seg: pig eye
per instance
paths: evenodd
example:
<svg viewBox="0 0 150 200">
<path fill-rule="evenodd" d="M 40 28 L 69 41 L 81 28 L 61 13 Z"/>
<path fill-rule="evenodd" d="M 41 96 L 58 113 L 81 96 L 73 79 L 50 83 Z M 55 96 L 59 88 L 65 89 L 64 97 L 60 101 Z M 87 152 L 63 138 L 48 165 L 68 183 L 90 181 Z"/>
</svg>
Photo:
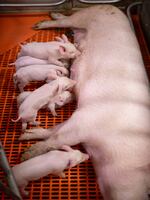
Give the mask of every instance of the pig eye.
<svg viewBox="0 0 150 200">
<path fill-rule="evenodd" d="M 62 102 L 64 101 L 62 97 L 60 97 L 59 100 L 59 102 L 63 103 Z"/>
</svg>

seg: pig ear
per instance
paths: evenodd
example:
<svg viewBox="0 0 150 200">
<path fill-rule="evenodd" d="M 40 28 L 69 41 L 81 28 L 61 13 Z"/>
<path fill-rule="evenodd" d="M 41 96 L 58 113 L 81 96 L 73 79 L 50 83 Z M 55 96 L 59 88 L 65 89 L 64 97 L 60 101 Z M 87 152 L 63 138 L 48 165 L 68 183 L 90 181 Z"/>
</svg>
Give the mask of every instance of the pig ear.
<svg viewBox="0 0 150 200">
<path fill-rule="evenodd" d="M 64 145 L 60 148 L 68 152 L 73 151 L 73 150 L 70 146 Z"/>
<path fill-rule="evenodd" d="M 57 94 L 59 95 L 62 94 L 63 90 L 64 92 L 64 87 L 60 84 L 58 82 L 58 89 L 57 92 L 58 90 Z"/>
<path fill-rule="evenodd" d="M 55 38 L 56 41 L 64 43 L 64 41 L 61 37 L 57 36 Z"/>
<path fill-rule="evenodd" d="M 68 85 L 69 91 L 72 90 L 76 83 L 76 81 L 72 80 L 71 81 Z"/>
<path fill-rule="evenodd" d="M 19 46 L 22 48 L 24 45 L 20 43 Z"/>
<path fill-rule="evenodd" d="M 62 38 L 65 43 L 68 43 L 69 41 L 66 35 L 64 34 L 62 34 Z"/>
<path fill-rule="evenodd" d="M 59 85 L 57 81 L 57 79 L 50 81 L 50 84 L 52 84 L 51 95 L 51 97 L 57 95 L 59 90 Z M 49 83 L 48 80 L 47 82 Z"/>
<path fill-rule="evenodd" d="M 62 56 L 66 51 L 65 47 L 61 45 L 59 47 L 59 51 Z"/>
</svg>

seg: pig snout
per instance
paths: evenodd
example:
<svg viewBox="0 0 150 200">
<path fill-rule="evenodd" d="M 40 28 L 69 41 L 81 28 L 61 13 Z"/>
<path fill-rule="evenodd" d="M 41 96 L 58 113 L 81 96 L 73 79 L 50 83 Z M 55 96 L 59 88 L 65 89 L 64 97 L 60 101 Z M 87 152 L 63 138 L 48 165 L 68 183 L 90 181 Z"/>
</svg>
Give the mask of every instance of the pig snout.
<svg viewBox="0 0 150 200">
<path fill-rule="evenodd" d="M 60 148 L 66 150 L 64 151 L 66 152 L 57 150 L 51 151 L 45 154 L 28 160 L 16 165 L 17 166 L 12 167 L 12 170 L 17 184 L 21 192 L 25 195 L 28 193 L 25 189 L 29 181 L 36 180 L 40 178 L 49 174 L 57 175 L 58 176 L 65 177 L 64 171 L 65 169 L 73 167 L 82 162 L 88 159 L 88 155 L 83 153 L 78 150 L 73 150 L 70 146 L 64 145 L 64 147 Z"/>
<path fill-rule="evenodd" d="M 89 159 L 89 155 L 81 152 L 82 151 L 77 150 L 73 150 L 72 153 L 70 152 L 71 157 L 70 160 L 69 168 L 71 168 L 81 163 L 82 162 L 83 162 Z"/>
<path fill-rule="evenodd" d="M 57 102 L 56 100 L 56 104 L 59 108 L 60 107 L 72 101 L 73 99 L 73 95 L 68 91 L 64 91 L 63 93 L 59 95 Z"/>
<path fill-rule="evenodd" d="M 73 44 L 69 42 L 67 43 L 61 44 L 59 48 L 60 56 L 61 54 L 62 58 L 67 59 L 73 59 L 80 55 L 79 49 L 78 51 L 77 49 L 74 44 Z"/>
</svg>

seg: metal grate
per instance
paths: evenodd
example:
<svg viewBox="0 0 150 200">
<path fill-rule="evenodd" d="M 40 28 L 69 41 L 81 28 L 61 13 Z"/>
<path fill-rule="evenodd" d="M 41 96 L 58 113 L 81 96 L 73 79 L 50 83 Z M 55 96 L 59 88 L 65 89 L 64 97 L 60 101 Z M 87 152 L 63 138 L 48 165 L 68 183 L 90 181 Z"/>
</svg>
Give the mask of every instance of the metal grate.
<svg viewBox="0 0 150 200">
<path fill-rule="evenodd" d="M 20 3 L 20 1 L 16 0 L 6 0 L 4 1 L 2 0 L 0 6 L 1 7 L 33 7 L 31 6 L 36 7 L 42 6 L 40 7 L 47 6 L 57 6 L 65 2 L 67 0 L 51 0 L 47 1 L 47 0 L 42 1 L 42 2 L 41 4 L 41 0 L 36 0 L 32 1 L 24 0 Z"/>
<path fill-rule="evenodd" d="M 25 200 L 93 200 L 98 200 L 102 199 L 100 192 L 96 183 L 96 179 L 92 165 L 90 161 L 86 161 L 88 162 L 82 163 L 78 166 L 66 171 L 66 178 L 62 179 L 57 177 L 51 176 L 47 176 L 37 181 L 31 182 L 30 183 L 27 188 L 30 192 L 29 197 Z M 20 162 L 20 154 L 33 142 L 19 142 L 18 139 L 21 133 L 21 123 L 15 123 L 11 122 L 11 118 L 16 118 L 17 114 L 16 96 L 18 95 L 18 91 L 14 88 L 13 83 L 12 77 L 14 72 L 14 67 L 7 65 L 10 63 L 14 62 L 17 54 L 19 50 L 19 46 L 15 46 L 14 48 L 8 51 L 4 54 L 0 56 L 0 94 L 1 98 L 0 105 L 0 111 L 1 115 L 0 120 L 1 131 L 0 136 L 8 159 L 11 166 L 14 166 L 15 164 Z M 46 128 L 50 127 L 62 122 L 70 117 L 70 116 L 75 109 L 75 103 L 67 105 L 62 108 L 57 110 L 58 114 L 57 118 L 53 117 L 50 113 L 44 110 L 39 112 L 38 116 L 38 120 L 42 122 L 41 125 Z M 147 71 L 150 78 L 150 55 L 147 48 L 140 25 L 138 16 L 134 15 L 133 20 L 144 60 Z M 58 28 L 53 30 L 39 31 L 31 38 L 27 40 L 27 42 L 36 41 L 46 41 L 53 40 L 55 36 L 67 31 L 64 29 L 60 31 Z M 4 193 L 0 193 L 0 200 L 11 200 Z M 33 89 L 40 85 L 32 84 L 27 87 L 27 89 Z M 3 172 L 0 172 L 0 179 L 4 180 Z M 77 147 L 83 150 L 81 146 Z"/>
<path fill-rule="evenodd" d="M 80 2 L 85 3 L 95 4 L 96 3 L 112 3 L 122 1 L 120 0 L 79 0 Z"/>
<path fill-rule="evenodd" d="M 88 162 L 82 163 L 78 166 L 66 171 L 66 178 L 62 179 L 58 177 L 50 176 L 45 177 L 39 180 L 30 183 L 27 188 L 30 192 L 29 197 L 24 199 L 31 200 L 35 199 L 48 200 L 48 199 L 55 200 L 93 200 L 97 200 L 102 199 L 97 185 L 95 176 L 93 168 L 91 162 L 87 161 Z M 16 57 L 20 47 L 17 46 L 12 49 L 8 51 L 0 57 L 0 94 L 1 98 L 0 107 L 0 111 L 1 115 L 0 120 L 1 131 L 0 136 L 8 159 L 11 167 L 20 162 L 20 154 L 33 142 L 19 142 L 18 139 L 21 133 L 21 122 L 15 123 L 11 122 L 11 119 L 17 118 L 17 110 L 16 97 L 20 92 L 14 88 L 12 76 L 15 71 L 14 67 L 8 65 L 16 60 Z M 58 117 L 53 117 L 49 111 L 41 110 L 38 115 L 38 120 L 41 121 L 41 126 L 47 128 L 55 125 L 62 122 L 70 117 L 70 116 L 75 109 L 75 103 L 67 105 L 62 108 L 57 110 Z M 56 35 L 60 35 L 67 30 L 63 29 L 63 30 L 56 29 L 49 31 L 40 31 L 31 38 L 27 40 L 27 42 L 36 41 L 46 41 L 53 40 Z M 40 86 L 39 82 L 38 84 L 30 84 L 26 89 L 32 90 L 36 87 Z M 0 200 L 6 200 L 10 199 L 4 193 L 0 193 Z M 0 173 L 0 179 L 4 179 L 3 173 Z M 81 146 L 77 147 L 83 150 Z"/>
</svg>

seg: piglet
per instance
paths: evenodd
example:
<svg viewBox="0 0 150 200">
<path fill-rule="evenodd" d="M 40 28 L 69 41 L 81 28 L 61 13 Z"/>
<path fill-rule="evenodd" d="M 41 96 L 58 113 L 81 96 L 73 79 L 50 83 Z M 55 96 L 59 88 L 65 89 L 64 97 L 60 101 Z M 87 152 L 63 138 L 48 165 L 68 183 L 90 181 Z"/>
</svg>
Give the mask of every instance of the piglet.
<svg viewBox="0 0 150 200">
<path fill-rule="evenodd" d="M 12 167 L 12 170 L 17 184 L 20 190 L 23 195 L 28 195 L 28 193 L 25 189 L 29 181 L 36 180 L 40 178 L 49 174 L 55 175 L 59 176 L 63 178 L 65 177 L 65 175 L 63 171 L 66 169 L 71 168 L 86 160 L 90 159 L 89 158 L 88 154 L 82 153 L 81 151 L 72 149 L 71 147 L 65 145 L 60 149 L 62 149 L 66 151 L 54 150 L 47 153 L 28 160 L 16 165 L 17 166 Z"/>
<path fill-rule="evenodd" d="M 61 93 L 62 94 L 57 95 L 53 98 L 51 99 L 47 107 L 48 107 L 48 108 L 51 112 L 53 116 L 57 116 L 57 114 L 55 110 L 57 108 L 59 108 L 65 105 L 66 104 L 70 103 L 74 98 L 73 94 L 68 91 L 65 91 Z"/>
<path fill-rule="evenodd" d="M 64 91 L 60 94 L 55 96 L 51 99 L 50 98 L 50 102 L 44 107 L 42 108 L 46 108 L 45 107 L 49 109 L 51 112 L 53 116 L 57 116 L 57 114 L 55 110 L 57 108 L 59 108 L 70 102 L 74 99 L 74 97 L 72 93 L 68 91 Z M 20 93 L 17 98 L 17 103 L 18 107 L 22 104 L 25 99 L 33 92 L 29 91 L 25 91 L 21 93 Z"/>
<path fill-rule="evenodd" d="M 58 41 L 44 42 L 32 42 L 21 46 L 21 50 L 18 56 L 20 57 L 23 56 L 31 56 L 40 59 L 48 60 L 49 63 L 54 64 L 61 66 L 64 66 L 64 64 L 59 60 L 64 59 L 72 59 L 79 55 L 80 55 L 80 53 L 76 48 L 68 39 L 64 34 L 62 37 L 66 37 L 65 42 Z"/>
<path fill-rule="evenodd" d="M 36 58 L 29 56 L 21 56 L 23 57 L 19 57 L 14 63 L 8 64 L 11 65 L 15 65 L 16 71 L 23 67 L 31 65 L 38 65 L 36 64 L 41 65 L 48 64 L 48 60 L 45 60 Z"/>
<path fill-rule="evenodd" d="M 42 108 L 48 104 L 51 98 L 57 94 L 61 94 L 63 91 L 72 89 L 76 82 L 66 77 L 58 77 L 57 79 L 52 81 L 52 82 L 45 84 L 39 88 L 33 91 L 23 102 L 20 106 L 19 109 L 19 117 L 15 120 L 11 120 L 14 122 L 16 122 L 20 120 L 22 121 L 22 130 L 25 131 L 28 122 L 31 124 L 35 125 L 39 125 L 39 122 L 35 122 L 38 110 Z"/>
<path fill-rule="evenodd" d="M 52 80 L 57 78 L 59 76 L 64 76 L 68 75 L 68 70 L 66 68 L 57 66 L 52 64 L 50 65 L 44 65 L 44 67 L 41 65 L 34 65 L 34 68 L 33 65 L 28 66 L 20 69 L 14 74 L 13 78 L 15 86 L 18 86 L 19 90 L 22 92 L 24 91 L 24 87 L 31 81 L 44 81 L 48 82 Z"/>
</svg>

